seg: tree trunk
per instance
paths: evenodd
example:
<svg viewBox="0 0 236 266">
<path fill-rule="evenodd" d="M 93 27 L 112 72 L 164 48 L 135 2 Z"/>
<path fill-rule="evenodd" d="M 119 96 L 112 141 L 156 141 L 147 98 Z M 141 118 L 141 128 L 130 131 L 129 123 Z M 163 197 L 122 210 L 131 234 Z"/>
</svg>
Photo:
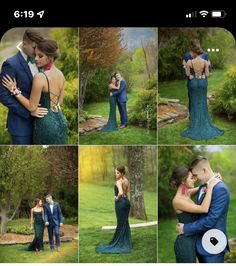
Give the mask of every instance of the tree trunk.
<svg viewBox="0 0 236 266">
<path fill-rule="evenodd" d="M 90 71 L 85 72 L 87 73 L 80 74 L 80 78 L 79 93 L 79 110 L 82 111 L 83 109 L 83 105 L 85 100 L 85 96 L 87 84 L 90 74 Z"/>
<path fill-rule="evenodd" d="M 133 217 L 140 219 L 147 220 L 147 217 L 145 209 L 144 198 L 143 183 L 144 161 L 143 147 L 139 146 L 128 146 L 128 166 L 130 182 L 131 207 L 130 214 Z"/>
<path fill-rule="evenodd" d="M 146 68 L 149 81 L 151 77 L 151 76 L 148 63 L 147 58 L 145 47 L 144 48 L 143 42 L 141 42 L 144 55 Z"/>
<path fill-rule="evenodd" d="M 5 211 L 1 211 L 1 216 L 0 214 L 1 220 L 0 233 L 3 234 L 5 234 L 7 231 L 7 225 L 9 221 L 9 219 Z"/>
</svg>

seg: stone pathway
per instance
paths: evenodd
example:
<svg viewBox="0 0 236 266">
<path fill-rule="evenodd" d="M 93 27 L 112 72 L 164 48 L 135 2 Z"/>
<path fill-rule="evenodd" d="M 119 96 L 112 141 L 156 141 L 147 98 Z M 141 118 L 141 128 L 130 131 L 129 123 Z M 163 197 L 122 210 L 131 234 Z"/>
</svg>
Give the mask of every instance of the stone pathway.
<svg viewBox="0 0 236 266">
<path fill-rule="evenodd" d="M 233 238 L 228 240 L 230 248 L 236 247 L 236 238 Z"/>
<path fill-rule="evenodd" d="M 180 104 L 178 99 L 168 99 L 168 104 L 160 104 L 158 107 L 158 128 L 160 128 L 170 124 L 178 122 L 180 120 L 184 119 L 188 117 L 188 108 L 184 105 Z"/>
<path fill-rule="evenodd" d="M 81 136 L 86 135 L 92 132 L 99 131 L 107 124 L 107 119 L 106 119 L 101 116 L 97 115 L 79 124 L 79 135 Z"/>
<path fill-rule="evenodd" d="M 0 234 L 0 245 L 8 245 L 23 244 L 27 244 L 31 243 L 34 237 L 34 235 L 23 235 L 12 233 L 7 233 L 5 234 Z M 61 242 L 68 242 L 74 240 L 72 239 L 77 239 L 78 230 L 75 226 L 71 225 L 64 225 L 60 230 L 60 238 Z M 44 233 L 44 242 L 47 243 L 48 243 L 48 235 L 47 228 L 45 228 Z"/>
<path fill-rule="evenodd" d="M 153 221 L 149 222 L 143 223 L 134 224 L 130 224 L 130 228 L 137 228 L 148 227 L 155 226 L 157 225 L 157 221 Z M 112 230 L 116 229 L 116 226 L 104 226 L 103 225 L 102 230 Z"/>
</svg>

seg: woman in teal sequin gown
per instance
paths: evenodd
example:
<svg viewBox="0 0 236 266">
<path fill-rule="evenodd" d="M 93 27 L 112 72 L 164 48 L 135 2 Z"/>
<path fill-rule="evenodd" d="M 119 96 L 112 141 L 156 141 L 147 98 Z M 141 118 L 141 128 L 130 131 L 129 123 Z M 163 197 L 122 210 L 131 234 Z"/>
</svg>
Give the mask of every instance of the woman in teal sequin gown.
<svg viewBox="0 0 236 266">
<path fill-rule="evenodd" d="M 199 187 L 193 187 L 196 180 L 189 169 L 182 167 L 176 167 L 173 172 L 170 181 L 170 185 L 177 190 L 177 191 L 173 199 L 172 204 L 177 216 L 178 222 L 185 224 L 190 223 L 194 221 L 198 218 L 197 214 L 203 213 L 207 213 L 209 209 L 211 201 L 213 187 L 221 180 L 217 178 L 213 179 L 208 186 L 206 192 L 205 197 L 201 205 L 197 205 L 191 198 L 199 192 Z M 174 247 L 175 254 L 177 263 L 196 263 L 196 253 L 195 244 L 196 240 L 195 236 L 178 235 L 175 242 Z"/>
<path fill-rule="evenodd" d="M 25 98 L 22 94 L 15 95 L 16 99 L 27 109 L 31 112 L 35 111 L 39 105 L 47 109 L 47 113 L 39 114 L 34 120 L 33 139 L 33 144 L 46 145 L 55 145 L 66 144 L 67 134 L 67 123 L 60 107 L 63 101 L 65 83 L 65 79 L 61 71 L 55 67 L 54 62 L 59 55 L 57 43 L 53 40 L 48 39 L 39 43 L 35 50 L 36 55 L 35 59 L 37 67 L 42 71 L 36 74 L 33 79 L 32 91 L 31 92 L 30 99 Z M 17 87 L 16 81 L 11 79 L 10 76 L 3 78 L 3 84 L 7 89 L 11 91 L 13 87 Z"/>
<path fill-rule="evenodd" d="M 111 132 L 117 130 L 116 112 L 116 107 L 117 105 L 116 100 L 116 96 L 114 96 L 112 95 L 112 91 L 119 89 L 119 84 L 118 84 L 116 79 L 115 76 L 112 76 L 111 79 L 110 84 L 109 82 L 110 96 L 109 100 L 110 106 L 109 117 L 108 121 L 106 125 L 101 131 L 104 132 Z"/>
<path fill-rule="evenodd" d="M 213 125 L 208 111 L 207 98 L 207 93 L 209 69 L 208 62 L 201 57 L 203 50 L 199 47 L 195 47 L 193 50 L 194 59 L 188 61 L 186 67 L 186 74 L 189 78 L 188 85 L 189 107 L 189 124 L 190 122 L 189 128 L 181 133 L 182 136 L 195 140 L 203 140 L 213 138 L 221 135 L 225 132 L 219 129 Z"/>
<path fill-rule="evenodd" d="M 131 234 L 130 228 L 128 220 L 130 208 L 130 202 L 128 198 L 129 183 L 125 176 L 125 169 L 122 165 L 116 168 L 116 176 L 117 180 L 114 187 L 115 195 L 115 208 L 117 220 L 117 226 L 115 232 L 111 241 L 107 244 L 102 244 L 96 247 L 96 251 L 100 253 L 114 254 L 115 253 L 130 253 L 132 249 Z"/>
<path fill-rule="evenodd" d="M 43 219 L 44 215 L 43 211 L 44 212 L 42 205 L 42 201 L 40 199 L 36 199 L 35 202 L 35 207 L 31 209 L 31 229 L 34 229 L 34 238 L 28 248 L 28 251 L 35 251 L 37 252 L 43 250 L 43 243 L 44 225 L 44 221 Z"/>
</svg>

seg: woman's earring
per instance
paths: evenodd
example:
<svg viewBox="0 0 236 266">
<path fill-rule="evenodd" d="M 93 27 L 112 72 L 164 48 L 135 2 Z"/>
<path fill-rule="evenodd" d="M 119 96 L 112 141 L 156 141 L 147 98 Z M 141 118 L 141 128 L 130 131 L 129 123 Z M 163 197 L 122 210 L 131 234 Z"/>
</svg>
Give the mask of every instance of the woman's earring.
<svg viewBox="0 0 236 266">
<path fill-rule="evenodd" d="M 181 191 L 182 195 L 186 195 L 187 193 L 187 188 L 185 184 L 183 184 L 182 187 Z"/>
</svg>

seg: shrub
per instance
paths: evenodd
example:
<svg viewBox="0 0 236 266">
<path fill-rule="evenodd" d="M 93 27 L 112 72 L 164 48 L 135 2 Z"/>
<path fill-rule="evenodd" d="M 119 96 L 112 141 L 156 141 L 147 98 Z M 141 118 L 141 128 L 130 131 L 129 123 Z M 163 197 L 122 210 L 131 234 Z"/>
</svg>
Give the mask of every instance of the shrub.
<svg viewBox="0 0 236 266">
<path fill-rule="evenodd" d="M 74 144 L 78 143 L 78 78 L 75 79 L 67 81 L 65 91 L 64 97 L 63 106 L 62 105 L 63 112 L 68 122 L 68 144 Z"/>
<path fill-rule="evenodd" d="M 222 69 L 225 65 L 226 61 L 230 58 L 232 52 L 231 48 L 233 48 L 235 44 L 235 41 L 233 35 L 228 31 L 224 29 L 211 29 L 208 35 L 202 41 L 202 47 L 207 51 L 208 48 L 219 48 L 219 52 L 210 52 L 209 57 L 211 62 L 212 68 L 217 69 Z"/>
<path fill-rule="evenodd" d="M 156 87 L 151 87 L 153 88 L 147 87 L 149 88 L 141 89 L 138 93 L 138 98 L 133 108 L 131 109 L 129 117 L 129 123 L 131 124 L 140 126 L 152 129 L 156 129 L 157 127 L 157 92 Z"/>
<path fill-rule="evenodd" d="M 232 67 L 226 74 L 227 78 L 227 80 L 223 85 L 216 93 L 216 98 L 212 105 L 212 109 L 215 113 L 226 114 L 230 117 L 234 116 L 235 118 L 236 114 L 236 67 Z"/>
<path fill-rule="evenodd" d="M 10 233 L 12 233 L 24 235 L 29 235 L 33 234 L 33 230 L 31 230 L 29 226 L 24 225 L 21 225 L 17 226 L 8 226 L 7 232 Z"/>
</svg>

